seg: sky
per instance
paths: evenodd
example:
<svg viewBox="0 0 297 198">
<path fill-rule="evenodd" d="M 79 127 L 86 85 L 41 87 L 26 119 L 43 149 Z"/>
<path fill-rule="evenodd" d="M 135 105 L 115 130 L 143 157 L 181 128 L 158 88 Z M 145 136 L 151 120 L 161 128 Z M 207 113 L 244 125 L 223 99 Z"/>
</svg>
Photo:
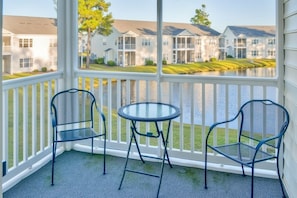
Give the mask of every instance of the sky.
<svg viewBox="0 0 297 198">
<path fill-rule="evenodd" d="M 234 25 L 275 25 L 275 8 L 276 0 L 163 0 L 163 21 L 170 22 L 179 22 L 190 23 L 190 19 L 195 15 L 195 9 L 200 9 L 202 4 L 206 4 L 206 11 L 209 15 L 209 19 L 212 23 L 210 27 L 222 33 L 227 26 Z M 157 18 L 156 11 L 157 0 L 105 0 L 111 3 L 109 10 L 112 14 L 114 19 L 142 20 L 151 21 L 156 21 Z M 51 17 L 56 17 L 56 11 L 54 8 L 53 0 L 3 0 L 3 13 L 6 15 L 32 16 Z"/>
</svg>

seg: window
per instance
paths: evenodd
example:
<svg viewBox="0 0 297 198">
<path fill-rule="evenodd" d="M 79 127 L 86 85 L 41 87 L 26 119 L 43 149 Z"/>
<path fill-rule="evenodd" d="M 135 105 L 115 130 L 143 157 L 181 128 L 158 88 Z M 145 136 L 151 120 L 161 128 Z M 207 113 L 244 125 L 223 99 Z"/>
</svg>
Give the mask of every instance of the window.
<svg viewBox="0 0 297 198">
<path fill-rule="evenodd" d="M 20 68 L 26 68 L 33 67 L 33 58 L 22 58 L 19 60 L 20 66 Z"/>
<path fill-rule="evenodd" d="M 29 48 L 33 47 L 33 39 L 29 39 L 28 38 L 24 39 L 19 39 L 19 47 L 22 48 L 28 48 L 31 47 Z"/>
<path fill-rule="evenodd" d="M 49 47 L 57 47 L 57 39 L 50 39 L 50 42 Z"/>
<path fill-rule="evenodd" d="M 210 39 L 209 41 L 209 45 L 215 45 L 216 43 L 216 41 L 214 39 Z"/>
<path fill-rule="evenodd" d="M 252 50 L 251 53 L 251 54 L 253 57 L 257 57 L 259 54 L 260 53 L 256 50 Z"/>
<path fill-rule="evenodd" d="M 163 40 L 163 44 L 164 46 L 168 46 L 168 40 L 166 39 L 167 40 Z"/>
<path fill-rule="evenodd" d="M 151 44 L 151 43 L 150 39 L 142 39 L 142 46 L 150 46 Z"/>
<path fill-rule="evenodd" d="M 275 56 L 276 52 L 275 54 L 275 50 L 268 50 L 267 52 L 268 56 Z"/>
<path fill-rule="evenodd" d="M 246 47 L 246 38 L 238 38 L 234 39 L 234 45 L 237 47 Z"/>
<path fill-rule="evenodd" d="M 196 39 L 196 43 L 197 45 L 201 45 L 201 39 Z"/>
<path fill-rule="evenodd" d="M 268 39 L 268 44 L 271 45 L 275 45 L 275 39 Z"/>
<path fill-rule="evenodd" d="M 257 39 L 253 39 L 252 42 L 252 44 L 258 44 L 259 42 L 259 40 Z"/>
<path fill-rule="evenodd" d="M 163 56 L 162 60 L 164 60 L 168 61 L 168 54 L 163 54 Z"/>
</svg>

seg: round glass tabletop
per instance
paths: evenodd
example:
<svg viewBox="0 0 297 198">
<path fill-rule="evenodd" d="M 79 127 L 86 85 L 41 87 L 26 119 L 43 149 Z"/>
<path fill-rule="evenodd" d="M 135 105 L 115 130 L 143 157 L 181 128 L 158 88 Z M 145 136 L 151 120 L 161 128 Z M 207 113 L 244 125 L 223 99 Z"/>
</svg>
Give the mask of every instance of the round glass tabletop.
<svg viewBox="0 0 297 198">
<path fill-rule="evenodd" d="M 131 104 L 121 107 L 118 111 L 119 116 L 120 116 L 127 119 L 135 121 L 146 121 L 148 122 L 170 120 L 175 118 L 179 116 L 180 112 L 179 108 L 176 107 L 170 104 L 161 103 L 153 102 L 145 102 L 141 103 L 137 103 Z"/>
</svg>

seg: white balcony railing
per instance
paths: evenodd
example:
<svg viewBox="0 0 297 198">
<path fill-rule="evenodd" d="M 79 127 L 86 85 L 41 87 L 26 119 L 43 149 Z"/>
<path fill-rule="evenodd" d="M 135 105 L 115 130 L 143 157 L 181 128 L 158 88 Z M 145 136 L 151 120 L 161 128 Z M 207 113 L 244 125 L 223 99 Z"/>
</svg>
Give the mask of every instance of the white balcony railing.
<svg viewBox="0 0 297 198">
<path fill-rule="evenodd" d="M 278 102 L 278 96 L 277 79 L 268 78 L 217 77 L 180 75 L 164 75 L 159 80 L 155 74 L 84 71 L 79 70 L 76 75 L 80 88 L 91 90 L 95 94 L 99 106 L 104 112 L 107 118 L 108 135 L 107 148 L 109 154 L 125 156 L 127 149 L 127 142 L 130 136 L 129 122 L 118 117 L 117 110 L 120 106 L 133 102 L 150 101 L 159 101 L 173 104 L 179 107 L 182 113 L 174 122 L 170 132 L 168 148 L 172 163 L 197 167 L 202 167 L 204 160 L 204 141 L 208 127 L 211 123 L 229 118 L 234 115 L 241 104 L 250 99 L 259 98 L 269 98 Z M 32 77 L 5 81 L 3 83 L 3 142 L 2 147 L 3 159 L 7 161 L 8 173 L 3 179 L 3 191 L 5 191 L 27 174 L 18 175 L 22 172 L 32 172 L 36 163 L 42 164 L 50 161 L 52 134 L 51 123 L 49 115 L 49 105 L 51 96 L 59 90 L 60 81 L 64 76 L 60 73 L 52 73 Z M 144 139 L 140 139 L 141 149 L 145 152 L 152 155 L 160 155 L 162 151 L 160 142 L 149 141 Z M 235 167 L 231 170 L 226 166 L 222 166 L 221 163 L 232 164 L 216 155 L 210 155 L 210 161 L 213 169 L 226 170 L 236 172 L 240 170 Z M 258 175 L 275 177 L 273 163 L 268 162 L 259 167 Z M 88 141 L 73 143 L 73 148 L 77 150 L 90 151 Z M 95 152 L 100 153 L 101 138 L 95 141 Z M 152 127 L 148 124 L 142 125 L 147 131 Z M 224 141 L 228 142 L 228 136 Z"/>
</svg>

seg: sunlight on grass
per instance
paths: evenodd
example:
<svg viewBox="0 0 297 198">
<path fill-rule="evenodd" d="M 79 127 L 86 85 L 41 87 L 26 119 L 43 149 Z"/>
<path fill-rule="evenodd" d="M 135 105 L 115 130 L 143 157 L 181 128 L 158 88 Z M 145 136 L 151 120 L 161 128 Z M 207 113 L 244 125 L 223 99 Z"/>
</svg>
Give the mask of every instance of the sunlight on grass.
<svg viewBox="0 0 297 198">
<path fill-rule="evenodd" d="M 163 65 L 162 68 L 163 73 L 168 74 L 190 74 L 202 72 L 217 71 L 235 70 L 242 69 L 262 67 L 275 67 L 276 64 L 275 59 L 257 59 L 253 60 L 247 59 L 229 59 L 225 60 L 220 60 L 209 62 L 203 62 L 183 64 L 179 64 Z M 158 67 L 154 66 L 130 66 L 126 67 L 114 66 L 110 66 L 94 64 L 91 64 L 90 67 L 91 70 L 102 71 L 126 72 L 133 72 L 152 73 L 156 73 Z"/>
</svg>

